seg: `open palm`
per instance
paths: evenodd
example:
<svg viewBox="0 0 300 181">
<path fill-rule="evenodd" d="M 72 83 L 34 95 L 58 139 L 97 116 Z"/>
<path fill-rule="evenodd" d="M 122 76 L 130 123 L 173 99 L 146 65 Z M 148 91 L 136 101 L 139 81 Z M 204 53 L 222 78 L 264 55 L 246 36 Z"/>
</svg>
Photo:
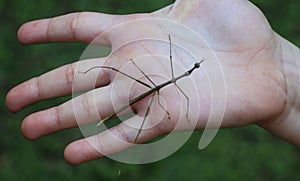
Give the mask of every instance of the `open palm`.
<svg viewBox="0 0 300 181">
<path fill-rule="evenodd" d="M 78 73 L 95 66 L 103 65 L 127 72 L 150 85 L 149 80 L 131 63 L 130 58 L 143 70 L 156 85 L 168 81 L 171 77 L 171 71 L 169 59 L 170 51 L 169 34 L 174 42 L 171 47 L 175 76 L 193 67 L 194 63 L 202 57 L 192 58 L 179 47 L 189 47 L 194 44 L 206 61 L 201 64 L 201 69 L 194 71 L 191 76 L 179 80 L 177 89 L 173 84 L 162 89 L 159 95 L 163 105 L 159 106 L 156 97 L 149 114 L 144 129 L 137 140 L 141 143 L 172 131 L 174 128 L 178 131 L 204 128 L 210 113 L 212 97 L 210 90 L 210 84 L 205 75 L 206 64 L 213 59 L 210 52 L 213 52 L 221 67 L 226 85 L 226 108 L 221 127 L 231 127 L 272 120 L 283 111 L 286 95 L 286 87 L 284 78 L 281 71 L 277 68 L 280 64 L 279 42 L 262 13 L 246 0 L 227 0 L 223 1 L 195 0 L 187 2 L 179 0 L 172 5 L 158 11 L 148 14 L 140 14 L 120 16 L 94 13 L 77 13 L 55 18 L 31 22 L 22 26 L 19 32 L 19 38 L 22 43 L 28 44 L 61 41 L 78 41 L 88 43 L 92 42 L 99 45 L 112 46 L 112 53 L 109 57 L 87 60 L 64 66 L 21 84 L 10 91 L 7 97 L 7 104 L 10 110 L 16 112 L 31 104 L 46 99 L 67 95 L 81 91 L 88 92 L 56 107 L 29 115 L 23 122 L 22 129 L 25 136 L 30 139 L 35 139 L 56 131 L 97 121 L 115 111 L 116 106 L 124 104 L 150 89 L 125 76 L 120 76 L 118 72 L 105 69 L 96 69 L 85 74 Z M 121 151 L 131 146 L 134 141 L 151 98 L 149 96 L 131 107 L 137 115 L 109 130 L 127 144 L 112 137 L 108 131 L 103 132 L 95 136 L 98 143 L 96 150 L 84 139 L 74 142 L 67 147 L 65 153 L 66 159 L 72 163 L 77 164 Z M 151 23 L 155 19 L 161 22 L 169 20 L 190 28 L 197 34 L 202 37 L 203 44 L 196 41 L 187 41 L 188 35 L 174 29 Z M 190 101 L 187 107 L 185 93 Z M 137 36 L 141 41 L 134 42 Z M 75 111 L 73 107 L 74 101 L 76 106 Z M 184 95 L 178 88 L 182 88 Z M 146 37 L 154 37 L 152 40 Z"/>
</svg>

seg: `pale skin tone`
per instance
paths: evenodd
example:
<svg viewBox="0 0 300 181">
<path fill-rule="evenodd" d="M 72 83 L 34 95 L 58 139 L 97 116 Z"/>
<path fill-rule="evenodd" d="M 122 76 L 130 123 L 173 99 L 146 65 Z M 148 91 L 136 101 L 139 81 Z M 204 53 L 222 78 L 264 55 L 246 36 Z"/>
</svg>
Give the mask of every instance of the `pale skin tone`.
<svg viewBox="0 0 300 181">
<path fill-rule="evenodd" d="M 234 127 L 255 124 L 300 147 L 299 101 L 298 86 L 299 49 L 283 39 L 272 30 L 263 14 L 247 0 L 191 0 L 187 2 L 183 0 L 177 0 L 174 4 L 155 12 L 148 14 L 122 15 L 110 15 L 98 13 L 75 13 L 50 19 L 45 19 L 27 23 L 20 28 L 18 35 L 20 42 L 24 44 L 32 44 L 54 42 L 80 42 L 89 43 L 99 35 L 113 25 L 140 18 L 157 17 L 177 21 L 188 26 L 205 38 L 220 60 L 224 74 L 227 88 L 226 111 L 221 127 Z M 43 100 L 72 94 L 72 86 L 76 72 L 74 63 L 56 69 L 45 74 L 27 81 L 13 88 L 7 95 L 7 106 L 13 112 L 17 112 L 30 105 Z M 22 122 L 22 131 L 26 138 L 33 140 L 60 130 L 78 126 L 73 111 L 72 103 L 70 101 L 61 105 L 28 115 Z M 89 106 L 91 95 L 87 93 L 76 98 L 85 105 L 78 105 L 79 114 L 88 123 L 97 121 L 97 113 L 103 117 L 113 112 L 112 103 L 115 99 L 125 99 L 122 91 L 110 85 L 120 83 L 113 79 L 115 72 L 99 70 L 90 72 L 90 74 L 99 73 L 95 92 L 97 96 L 96 103 L 101 108 L 96 111 L 90 111 Z M 103 157 L 99 150 L 108 155 L 119 152 L 131 146 L 131 144 L 119 141 L 106 132 L 94 136 L 98 142 L 96 150 L 84 139 L 76 141 L 67 146 L 65 150 L 65 159 L 74 165 Z M 204 129 L 209 113 L 210 101 L 207 94 L 209 86 L 205 80 L 202 71 L 197 71 L 190 77 L 199 83 L 199 99 L 202 105 L 200 110 L 195 110 L 195 101 L 191 101 L 190 112 L 199 112 L 199 117 L 191 114 L 190 121 L 180 120 L 178 131 L 193 129 L 194 122 L 198 130 Z M 159 136 L 170 132 L 177 123 L 178 99 L 172 98 L 172 89 L 167 89 L 161 93 L 164 98 L 171 118 L 165 117 L 157 126 L 142 131 L 137 142 L 143 143 Z M 134 56 L 152 53 L 163 52 L 168 56 L 168 44 L 158 47 L 147 43 L 143 44 L 136 43 L 118 50 L 117 56 L 106 61 L 106 65 L 118 68 Z M 132 34 L 131 27 L 126 30 L 122 29 L 111 32 L 98 41 L 96 44 L 117 47 Z M 138 130 L 121 123 L 109 130 L 120 139 L 133 143 Z M 140 36 L 152 32 L 154 28 L 147 28 L 147 24 L 140 26 L 134 27 L 134 36 Z M 79 85 L 80 90 L 91 90 L 95 88 L 88 84 L 88 76 L 83 76 Z M 193 60 L 185 59 L 184 55 L 178 53 L 176 58 L 181 60 L 187 69 L 193 66 Z M 104 58 L 86 61 L 86 69 L 104 63 Z M 142 114 L 147 106 L 147 99 L 133 107 L 138 114 Z M 145 91 L 144 87 L 137 86 L 131 96 L 136 97 Z M 150 59 L 153 63 L 152 70 L 159 66 L 159 59 Z M 136 124 L 140 123 L 141 119 L 134 117 L 127 121 Z M 115 92 L 118 97 L 112 97 L 110 92 Z M 149 122 L 155 122 L 155 117 L 151 117 Z M 171 32 L 172 37 L 181 36 Z M 188 92 L 189 97 L 195 96 Z"/>
</svg>

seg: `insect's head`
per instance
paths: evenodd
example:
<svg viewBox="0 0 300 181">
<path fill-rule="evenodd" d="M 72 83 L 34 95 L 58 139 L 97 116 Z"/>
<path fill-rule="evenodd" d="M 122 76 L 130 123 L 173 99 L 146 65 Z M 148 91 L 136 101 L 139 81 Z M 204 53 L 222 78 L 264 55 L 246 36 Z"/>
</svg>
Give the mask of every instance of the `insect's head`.
<svg viewBox="0 0 300 181">
<path fill-rule="evenodd" d="M 199 68 L 201 63 L 203 63 L 205 60 L 205 58 L 202 58 L 200 62 L 196 62 L 194 65 L 195 68 Z"/>
<path fill-rule="evenodd" d="M 199 68 L 200 67 L 200 63 L 202 62 L 198 62 L 194 64 L 194 66 L 195 68 Z"/>
</svg>

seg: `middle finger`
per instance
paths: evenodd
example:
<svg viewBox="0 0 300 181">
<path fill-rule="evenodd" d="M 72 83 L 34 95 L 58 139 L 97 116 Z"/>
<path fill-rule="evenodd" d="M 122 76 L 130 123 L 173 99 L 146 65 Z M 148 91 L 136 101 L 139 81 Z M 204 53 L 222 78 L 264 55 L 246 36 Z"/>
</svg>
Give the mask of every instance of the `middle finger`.
<svg viewBox="0 0 300 181">
<path fill-rule="evenodd" d="M 10 91 L 7 96 L 7 105 L 10 110 L 14 112 L 17 112 L 21 110 L 25 107 L 34 103 L 47 99 L 63 96 L 70 95 L 73 91 L 73 93 L 77 93 L 81 91 L 85 91 L 97 87 L 103 86 L 109 83 L 109 76 L 105 72 L 101 70 L 90 72 L 87 74 L 80 76 L 76 76 L 78 72 L 78 66 L 80 66 L 80 71 L 84 71 L 92 67 L 100 65 L 104 63 L 104 57 L 99 59 L 91 59 L 82 61 L 83 63 L 80 62 L 66 65 L 46 73 L 36 78 L 27 81 L 22 83 L 11 90 Z M 22 97 L 22 99 L 15 99 L 15 97 Z"/>
</svg>

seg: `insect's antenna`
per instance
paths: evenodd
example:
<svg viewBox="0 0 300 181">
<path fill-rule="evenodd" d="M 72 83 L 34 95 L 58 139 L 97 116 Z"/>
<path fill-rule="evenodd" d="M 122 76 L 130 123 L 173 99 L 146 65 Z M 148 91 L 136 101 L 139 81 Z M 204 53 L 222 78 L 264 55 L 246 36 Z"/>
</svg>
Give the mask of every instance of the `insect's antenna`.
<svg viewBox="0 0 300 181">
<path fill-rule="evenodd" d="M 171 35 L 168 35 L 169 39 L 169 50 L 170 62 L 171 72 L 172 80 L 174 78 L 173 63 L 172 50 L 172 46 Z"/>
</svg>

